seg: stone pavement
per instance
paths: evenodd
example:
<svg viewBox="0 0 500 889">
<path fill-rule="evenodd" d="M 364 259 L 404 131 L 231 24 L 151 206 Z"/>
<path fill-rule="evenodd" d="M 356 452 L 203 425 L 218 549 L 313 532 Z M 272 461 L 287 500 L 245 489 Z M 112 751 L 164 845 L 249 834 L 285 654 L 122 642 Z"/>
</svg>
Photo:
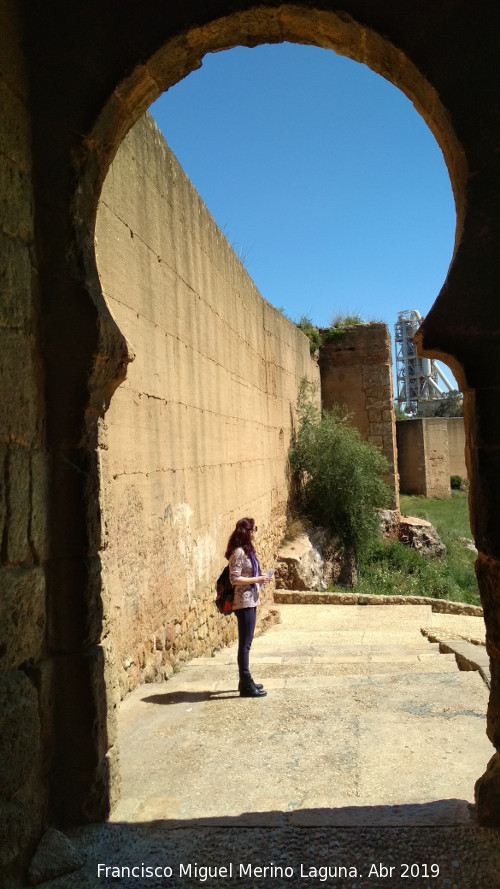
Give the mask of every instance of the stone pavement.
<svg viewBox="0 0 500 889">
<path fill-rule="evenodd" d="M 191 889 L 195 886 L 306 889 L 321 886 L 355 889 L 402 886 L 441 889 L 500 889 L 499 832 L 476 827 L 472 814 L 473 786 L 494 751 L 484 732 L 488 691 L 478 672 L 459 672 L 453 654 L 443 654 L 420 633 L 436 624 L 458 636 L 461 625 L 453 616 L 434 615 L 428 606 L 385 606 L 281 605 L 281 623 L 254 640 L 250 659 L 253 676 L 269 690 L 265 699 L 241 699 L 237 693 L 236 646 L 186 664 L 167 684 L 139 686 L 122 704 L 120 718 L 122 796 L 108 823 L 72 831 L 73 842 L 88 852 L 87 866 L 77 873 L 46 884 L 47 889 L 109 889 L 113 886 Z M 168 871 L 150 876 L 99 870 L 99 867 L 166 866 Z M 467 617 L 467 636 L 480 635 L 482 619 Z"/>
<path fill-rule="evenodd" d="M 243 699 L 238 696 L 235 645 L 209 658 L 191 660 L 167 684 L 140 686 L 122 704 L 120 722 L 122 797 L 111 820 L 139 822 L 161 819 L 179 827 L 182 822 L 228 816 L 245 823 L 271 826 L 279 823 L 286 812 L 290 824 L 385 823 L 455 823 L 469 820 L 468 803 L 473 802 L 473 786 L 494 751 L 484 732 L 488 690 L 478 673 L 458 671 L 454 654 L 443 654 L 419 632 L 444 616 L 432 614 L 429 606 L 279 606 L 282 622 L 254 641 L 251 654 L 251 671 L 269 692 L 265 699 Z"/>
</svg>

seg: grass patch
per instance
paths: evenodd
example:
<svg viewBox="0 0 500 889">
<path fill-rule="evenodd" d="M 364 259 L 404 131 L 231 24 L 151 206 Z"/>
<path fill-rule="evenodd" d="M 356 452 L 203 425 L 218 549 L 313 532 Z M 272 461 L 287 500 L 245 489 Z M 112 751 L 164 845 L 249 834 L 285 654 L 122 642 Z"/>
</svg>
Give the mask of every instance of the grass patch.
<svg viewBox="0 0 500 889">
<path fill-rule="evenodd" d="M 428 520 L 433 524 L 447 548 L 447 554 L 439 559 L 427 560 L 415 551 L 398 542 L 385 543 L 381 541 L 375 543 L 362 560 L 360 567 L 360 581 L 355 591 L 359 594 L 427 596 L 472 604 L 481 605 L 474 569 L 475 554 L 466 548 L 460 538 L 471 538 L 467 497 L 466 492 L 453 492 L 451 500 L 433 500 L 422 497 L 401 496 L 401 510 L 404 514 L 417 516 Z"/>
<path fill-rule="evenodd" d="M 470 527 L 467 492 L 453 490 L 451 498 L 446 500 L 430 499 L 420 496 L 401 496 L 401 512 L 405 515 L 414 515 L 428 520 L 434 525 L 445 543 L 444 536 L 450 536 L 456 539 L 460 537 L 472 538 Z"/>
</svg>

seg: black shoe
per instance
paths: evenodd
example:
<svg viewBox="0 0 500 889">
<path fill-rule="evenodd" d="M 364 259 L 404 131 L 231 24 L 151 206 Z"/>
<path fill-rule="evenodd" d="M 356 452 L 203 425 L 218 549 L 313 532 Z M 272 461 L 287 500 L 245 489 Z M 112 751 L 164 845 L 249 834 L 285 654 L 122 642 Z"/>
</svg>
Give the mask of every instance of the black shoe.
<svg viewBox="0 0 500 889">
<path fill-rule="evenodd" d="M 249 679 L 255 686 L 259 690 L 264 688 L 263 684 L 257 683 L 253 680 L 251 676 L 250 675 Z M 241 688 L 244 680 L 240 680 L 238 686 L 238 690 L 241 691 Z"/>
<path fill-rule="evenodd" d="M 259 697 L 266 696 L 267 692 L 262 688 L 257 687 L 251 678 L 240 680 L 239 687 L 240 697 Z"/>
</svg>

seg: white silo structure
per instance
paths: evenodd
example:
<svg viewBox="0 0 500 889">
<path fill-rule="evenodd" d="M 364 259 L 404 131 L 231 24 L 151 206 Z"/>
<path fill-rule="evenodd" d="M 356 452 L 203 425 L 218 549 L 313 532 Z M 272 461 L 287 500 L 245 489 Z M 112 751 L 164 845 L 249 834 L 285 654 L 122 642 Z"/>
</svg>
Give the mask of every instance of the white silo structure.
<svg viewBox="0 0 500 889">
<path fill-rule="evenodd" d="M 416 310 L 406 310 L 399 313 L 395 327 L 396 379 L 397 394 L 396 401 L 406 412 L 414 414 L 418 412 L 422 402 L 437 401 L 454 388 L 434 359 L 420 358 L 417 354 L 413 338 L 422 320 L 420 313 Z M 438 379 L 445 386 L 445 390 L 438 384 Z"/>
</svg>

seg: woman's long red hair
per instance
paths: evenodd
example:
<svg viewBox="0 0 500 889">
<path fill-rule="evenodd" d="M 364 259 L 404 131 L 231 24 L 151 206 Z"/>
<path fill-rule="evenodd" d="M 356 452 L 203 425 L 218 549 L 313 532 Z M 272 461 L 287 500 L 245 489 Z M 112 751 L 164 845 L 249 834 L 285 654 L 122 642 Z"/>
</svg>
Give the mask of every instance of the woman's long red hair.
<svg viewBox="0 0 500 889">
<path fill-rule="evenodd" d="M 254 527 L 254 519 L 245 517 L 238 521 L 234 530 L 229 538 L 224 558 L 228 559 L 233 551 L 237 548 L 242 548 L 248 557 L 254 548 L 251 536 L 251 532 Z"/>
</svg>

